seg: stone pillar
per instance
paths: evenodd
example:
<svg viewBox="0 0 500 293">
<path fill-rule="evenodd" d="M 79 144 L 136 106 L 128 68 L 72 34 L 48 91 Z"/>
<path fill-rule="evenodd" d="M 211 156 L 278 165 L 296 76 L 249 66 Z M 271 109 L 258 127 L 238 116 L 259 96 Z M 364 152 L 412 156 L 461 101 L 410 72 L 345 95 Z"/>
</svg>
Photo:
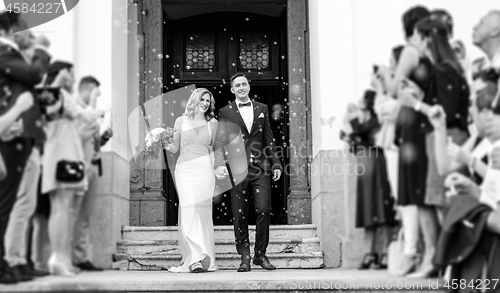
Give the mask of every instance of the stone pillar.
<svg viewBox="0 0 500 293">
<path fill-rule="evenodd" d="M 100 81 L 102 94 L 98 102 L 98 107 L 111 109 L 114 136 L 102 149 L 102 159 L 103 175 L 99 179 L 98 193 L 93 207 L 90 219 L 90 259 L 99 266 L 110 267 L 112 262 L 112 254 L 116 252 L 117 241 L 121 239 L 121 227 L 129 224 L 129 166 L 127 157 L 128 135 L 127 122 L 128 106 L 127 102 L 129 77 L 128 58 L 129 53 L 127 28 L 128 22 L 128 8 L 129 4 L 127 0 L 102 1 L 98 0 L 79 1 L 77 6 L 69 14 L 74 12 L 74 29 L 75 43 L 66 40 L 63 49 L 70 50 L 73 44 L 74 60 L 77 78 L 87 75 L 93 75 Z"/>
<path fill-rule="evenodd" d="M 289 91 L 289 101 L 288 105 L 289 113 L 290 145 L 289 148 L 290 166 L 285 166 L 285 172 L 289 174 L 290 178 L 290 192 L 288 196 L 288 224 L 294 225 L 299 224 L 311 224 L 311 198 L 309 181 L 308 176 L 309 145 L 306 125 L 310 114 L 307 110 L 307 100 L 311 98 L 306 95 L 307 90 L 306 75 L 307 69 L 306 58 L 307 44 L 306 40 L 307 16 L 304 12 L 307 7 L 307 0 L 295 0 L 293 1 L 288 1 L 287 8 L 288 59 Z"/>
<path fill-rule="evenodd" d="M 138 1 L 138 18 L 139 24 L 138 28 L 139 52 L 139 74 L 140 80 L 138 106 L 142 103 L 147 103 L 149 107 L 146 107 L 147 116 L 152 117 L 149 121 L 151 129 L 162 126 L 162 104 L 160 100 L 152 106 L 151 101 L 162 94 L 163 59 L 161 54 L 163 54 L 163 10 L 161 1 L 151 0 Z M 165 201 L 163 195 L 163 180 L 161 162 L 163 158 L 161 153 L 159 159 L 136 164 L 133 159 L 130 163 L 131 167 L 130 185 L 131 193 L 131 221 L 132 225 L 149 226 L 160 226 L 165 225 Z M 139 117 L 139 139 L 144 139 L 148 130 L 142 117 Z M 142 219 L 141 215 L 149 215 Z"/>
<path fill-rule="evenodd" d="M 357 266 L 370 244 L 367 240 L 363 229 L 356 229 L 354 225 L 356 197 L 356 176 L 353 169 L 357 159 L 347 149 L 347 145 L 338 138 L 347 104 L 357 100 L 356 80 L 358 76 L 355 71 L 356 55 L 353 32 L 355 28 L 355 1 L 309 1 L 309 29 L 310 33 L 312 116 L 313 138 L 313 159 L 311 167 L 312 223 L 316 225 L 321 242 L 321 248 L 324 253 L 324 263 L 327 268 L 338 267 L 351 268 Z"/>
</svg>

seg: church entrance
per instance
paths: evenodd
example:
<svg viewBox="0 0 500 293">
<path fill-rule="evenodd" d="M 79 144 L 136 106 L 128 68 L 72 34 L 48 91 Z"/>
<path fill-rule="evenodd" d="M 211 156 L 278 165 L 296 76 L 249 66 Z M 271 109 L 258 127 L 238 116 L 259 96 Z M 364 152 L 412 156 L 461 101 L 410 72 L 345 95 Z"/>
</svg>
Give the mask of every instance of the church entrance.
<svg viewBox="0 0 500 293">
<path fill-rule="evenodd" d="M 286 25 L 286 10 L 284 6 L 276 5 L 253 5 L 252 13 L 248 12 L 245 4 L 231 6 L 231 11 L 223 11 L 228 5 L 164 5 L 163 54 L 169 58 L 163 58 L 164 91 L 170 91 L 189 85 L 208 88 L 214 95 L 217 115 L 219 109 L 236 99 L 230 91 L 230 77 L 237 72 L 244 73 L 251 82 L 250 98 L 268 105 L 271 118 L 271 125 L 283 166 L 289 163 L 288 150 L 289 133 L 287 97 L 288 93 L 288 66 L 285 59 L 287 46 Z M 272 224 L 287 224 L 287 197 L 289 193 L 290 177 L 285 173 L 278 182 L 272 182 L 272 203 L 273 207 Z M 166 225 L 177 225 L 178 209 L 178 198 L 170 171 L 166 170 L 163 174 L 163 186 L 167 202 L 166 209 Z M 229 191 L 214 198 L 213 219 L 215 225 L 232 225 L 232 215 Z M 255 213 L 251 213 L 250 224 L 255 224 Z M 164 117 L 165 122 L 176 118 Z M 201 6 L 213 11 L 208 13 Z M 253 209 L 253 201 L 249 209 Z"/>
</svg>

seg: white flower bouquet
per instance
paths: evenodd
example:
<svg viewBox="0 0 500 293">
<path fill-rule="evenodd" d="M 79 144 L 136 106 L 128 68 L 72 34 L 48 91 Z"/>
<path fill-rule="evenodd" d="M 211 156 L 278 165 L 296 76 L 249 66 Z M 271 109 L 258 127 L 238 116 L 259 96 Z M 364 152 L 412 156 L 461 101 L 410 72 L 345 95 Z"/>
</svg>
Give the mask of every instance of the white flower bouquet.
<svg viewBox="0 0 500 293">
<path fill-rule="evenodd" d="M 157 159 L 160 152 L 164 144 L 172 142 L 174 133 L 174 129 L 169 127 L 165 128 L 157 128 L 153 129 L 146 134 L 145 141 L 145 149 L 144 156 L 153 159 Z"/>
</svg>

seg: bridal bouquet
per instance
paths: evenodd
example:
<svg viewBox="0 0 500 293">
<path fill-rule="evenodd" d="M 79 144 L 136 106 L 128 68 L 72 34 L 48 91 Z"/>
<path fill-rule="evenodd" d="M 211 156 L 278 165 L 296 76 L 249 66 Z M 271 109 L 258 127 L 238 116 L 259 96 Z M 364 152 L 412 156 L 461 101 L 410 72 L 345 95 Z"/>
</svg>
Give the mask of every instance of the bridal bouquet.
<svg viewBox="0 0 500 293">
<path fill-rule="evenodd" d="M 162 128 L 157 128 L 153 129 L 146 134 L 145 141 L 145 151 L 144 156 L 153 159 L 157 159 L 160 152 L 163 147 L 163 144 L 168 142 L 173 136 L 174 132 L 174 128 L 167 127 L 166 129 Z"/>
</svg>

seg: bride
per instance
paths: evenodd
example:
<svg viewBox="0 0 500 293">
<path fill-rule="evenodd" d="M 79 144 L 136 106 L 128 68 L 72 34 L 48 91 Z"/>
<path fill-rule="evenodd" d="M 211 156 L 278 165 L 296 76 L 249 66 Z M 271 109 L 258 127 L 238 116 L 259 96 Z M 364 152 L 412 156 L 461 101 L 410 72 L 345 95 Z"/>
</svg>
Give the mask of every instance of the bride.
<svg viewBox="0 0 500 293">
<path fill-rule="evenodd" d="M 174 134 L 165 147 L 166 150 L 175 153 L 180 149 L 180 154 L 175 169 L 175 183 L 179 198 L 179 209 L 178 224 L 180 236 L 179 244 L 181 252 L 183 264 L 178 267 L 173 266 L 168 271 L 173 272 L 195 272 L 216 271 L 215 259 L 214 228 L 212 218 L 212 201 L 215 185 L 215 174 L 211 157 L 213 153 L 213 138 L 216 131 L 218 122 L 214 117 L 214 97 L 206 88 L 197 88 L 191 95 L 187 103 L 185 113 L 176 119 L 174 127 Z"/>
</svg>

